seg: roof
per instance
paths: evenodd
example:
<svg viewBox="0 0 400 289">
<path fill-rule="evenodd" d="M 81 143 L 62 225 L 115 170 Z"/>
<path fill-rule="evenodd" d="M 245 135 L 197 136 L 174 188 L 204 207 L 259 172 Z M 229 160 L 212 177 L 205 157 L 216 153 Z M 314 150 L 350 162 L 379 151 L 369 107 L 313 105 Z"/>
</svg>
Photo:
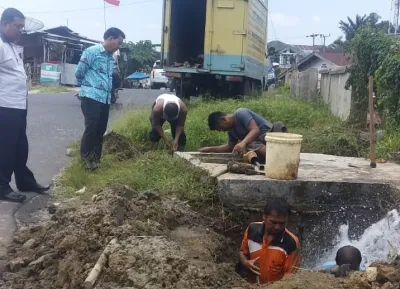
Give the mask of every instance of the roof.
<svg viewBox="0 0 400 289">
<path fill-rule="evenodd" d="M 328 60 L 334 64 L 338 66 L 345 66 L 350 65 L 352 61 L 351 56 L 351 55 L 343 53 L 335 52 L 320 52 L 316 54 L 324 59 Z"/>
<path fill-rule="evenodd" d="M 57 35 L 74 39 L 86 40 L 87 41 L 90 43 L 101 43 L 101 41 L 90 39 L 86 37 L 82 36 L 70 29 L 66 26 L 58 26 L 60 27 L 56 27 L 43 30 L 43 31 L 48 33 Z"/>
<path fill-rule="evenodd" d="M 317 52 L 322 50 L 323 48 L 323 46 L 319 46 L 315 45 L 317 46 L 303 45 L 290 45 L 297 48 L 305 52 L 313 53 L 311 52 L 316 51 L 317 51 Z"/>
</svg>

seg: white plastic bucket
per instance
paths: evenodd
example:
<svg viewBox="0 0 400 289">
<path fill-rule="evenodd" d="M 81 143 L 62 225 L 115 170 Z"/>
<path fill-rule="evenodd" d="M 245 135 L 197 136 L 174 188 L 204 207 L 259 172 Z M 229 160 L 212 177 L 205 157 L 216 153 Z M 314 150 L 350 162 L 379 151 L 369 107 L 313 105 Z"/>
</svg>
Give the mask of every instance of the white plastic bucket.
<svg viewBox="0 0 400 289">
<path fill-rule="evenodd" d="M 302 135 L 286 133 L 268 133 L 265 138 L 266 142 L 266 154 L 265 175 L 267 178 L 281 180 L 292 180 L 297 179 L 300 160 L 300 156 L 302 140 L 303 139 Z"/>
</svg>

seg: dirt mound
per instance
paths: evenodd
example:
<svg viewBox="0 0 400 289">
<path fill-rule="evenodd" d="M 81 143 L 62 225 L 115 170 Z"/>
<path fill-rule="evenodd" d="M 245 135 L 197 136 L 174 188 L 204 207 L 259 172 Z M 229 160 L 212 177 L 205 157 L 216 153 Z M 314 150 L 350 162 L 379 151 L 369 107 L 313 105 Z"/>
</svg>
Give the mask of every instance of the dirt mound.
<svg viewBox="0 0 400 289">
<path fill-rule="evenodd" d="M 350 276 L 343 278 L 335 278 L 333 275 L 325 273 L 309 272 L 303 272 L 287 276 L 281 281 L 267 287 L 270 289 L 322 289 L 320 288 L 329 289 L 396 289 L 400 288 L 400 257 L 391 264 L 385 264 L 379 263 L 373 264 L 364 272 L 356 272 L 350 273 Z"/>
<path fill-rule="evenodd" d="M 126 137 L 122 135 L 118 134 L 114 132 L 110 132 L 104 136 L 104 140 L 103 147 L 104 151 L 108 154 L 112 154 L 116 156 L 119 160 L 123 160 L 130 159 L 134 158 L 140 155 L 140 151 L 132 145 Z"/>
<path fill-rule="evenodd" d="M 159 193 L 153 191 L 138 193 L 124 186 L 119 186 L 104 191 L 93 197 L 91 201 L 77 209 L 67 208 L 57 211 L 51 221 L 20 231 L 14 239 L 14 245 L 10 252 L 10 261 L 2 275 L 4 284 L 0 288 L 27 289 L 80 288 L 106 246 L 113 238 L 117 238 L 118 244 L 109 256 L 107 265 L 100 275 L 96 288 L 191 288 L 252 288 L 235 274 L 232 263 L 219 263 L 225 259 L 232 260 L 232 250 L 238 250 L 227 239 L 212 230 L 209 225 L 216 222 L 212 217 L 204 217 L 193 210 L 186 203 L 174 198 L 161 197 Z"/>
</svg>

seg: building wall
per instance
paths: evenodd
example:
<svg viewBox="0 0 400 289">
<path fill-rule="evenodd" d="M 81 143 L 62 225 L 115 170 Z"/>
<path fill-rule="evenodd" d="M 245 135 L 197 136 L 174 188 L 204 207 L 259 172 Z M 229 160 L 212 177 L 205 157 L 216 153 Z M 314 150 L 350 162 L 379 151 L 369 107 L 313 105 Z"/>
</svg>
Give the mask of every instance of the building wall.
<svg viewBox="0 0 400 289">
<path fill-rule="evenodd" d="M 292 72 L 287 75 L 286 83 L 290 86 L 290 91 L 293 96 L 299 97 L 310 100 L 318 97 L 318 91 L 317 87 L 318 81 L 318 69 L 312 68 L 302 72 Z"/>
<path fill-rule="evenodd" d="M 320 93 L 325 103 L 329 105 L 331 111 L 334 115 L 338 116 L 343 120 L 347 120 L 350 115 L 351 109 L 351 90 L 346 90 L 345 87 L 347 81 L 350 75 L 351 74 L 347 72 L 346 67 L 339 67 L 330 71 L 324 71 L 321 75 L 321 89 Z"/>
</svg>

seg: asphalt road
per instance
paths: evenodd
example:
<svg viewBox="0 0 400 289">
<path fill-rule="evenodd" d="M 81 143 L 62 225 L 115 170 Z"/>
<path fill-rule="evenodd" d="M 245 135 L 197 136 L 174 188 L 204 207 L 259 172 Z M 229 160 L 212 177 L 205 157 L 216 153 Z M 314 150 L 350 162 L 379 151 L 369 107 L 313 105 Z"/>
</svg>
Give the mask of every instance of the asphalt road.
<svg viewBox="0 0 400 289">
<path fill-rule="evenodd" d="M 67 149 L 72 143 L 80 138 L 83 132 L 83 118 L 80 107 L 80 103 L 72 93 L 66 93 L 64 94 L 35 94 L 29 96 L 28 107 L 28 136 L 30 148 L 28 165 L 35 175 L 39 183 L 44 184 L 50 184 L 54 178 L 67 163 L 69 159 L 65 154 Z M 18 222 L 26 223 L 35 221 L 36 212 L 46 207 L 48 200 L 48 196 L 42 196 L 32 193 L 27 195 L 28 197 L 23 205 L 7 202 L 0 202 L 0 258 L 5 252 L 5 247 L 10 241 L 16 228 Z M 122 109 L 128 107 L 150 107 L 155 100 L 157 96 L 166 92 L 159 90 L 122 90 L 120 94 L 117 104 L 111 107 L 110 121 L 117 118 Z"/>
</svg>

